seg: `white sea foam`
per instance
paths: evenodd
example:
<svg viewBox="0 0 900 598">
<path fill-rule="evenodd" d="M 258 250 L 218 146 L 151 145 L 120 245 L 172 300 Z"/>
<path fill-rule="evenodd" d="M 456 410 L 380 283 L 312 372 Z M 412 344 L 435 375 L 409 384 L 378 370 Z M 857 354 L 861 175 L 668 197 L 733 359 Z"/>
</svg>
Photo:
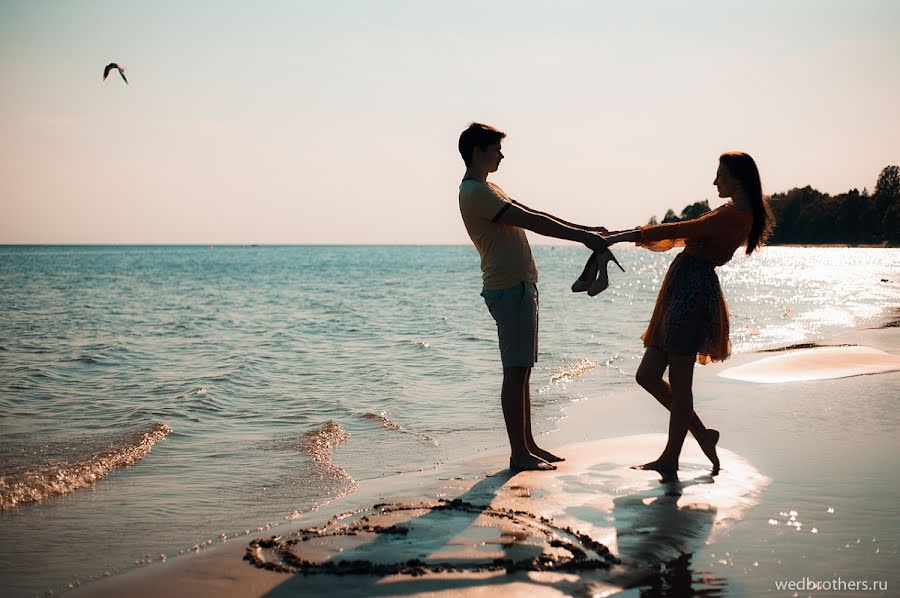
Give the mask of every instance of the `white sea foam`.
<svg viewBox="0 0 900 598">
<path fill-rule="evenodd" d="M 132 465 L 142 459 L 155 443 L 164 438 L 173 430 L 165 424 L 156 424 L 146 429 L 140 430 L 113 442 L 108 449 L 75 461 L 50 462 L 27 468 L 23 471 L 0 477 L 0 509 L 11 509 L 23 504 L 40 501 L 72 492 L 94 484 L 104 478 L 115 469 Z"/>
</svg>

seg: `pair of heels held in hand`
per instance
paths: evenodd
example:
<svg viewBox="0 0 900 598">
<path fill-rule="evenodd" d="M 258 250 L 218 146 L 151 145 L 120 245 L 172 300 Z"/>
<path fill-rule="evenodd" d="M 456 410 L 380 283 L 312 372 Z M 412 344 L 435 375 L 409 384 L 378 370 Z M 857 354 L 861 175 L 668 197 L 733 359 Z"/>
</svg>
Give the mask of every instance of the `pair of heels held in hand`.
<svg viewBox="0 0 900 598">
<path fill-rule="evenodd" d="M 612 260 L 624 273 L 625 270 L 618 261 L 611 251 L 608 248 L 602 252 L 594 252 L 589 259 L 582 273 L 579 277 L 573 284 L 571 288 L 572 292 L 586 292 L 590 296 L 595 296 L 609 287 L 608 264 Z"/>
</svg>

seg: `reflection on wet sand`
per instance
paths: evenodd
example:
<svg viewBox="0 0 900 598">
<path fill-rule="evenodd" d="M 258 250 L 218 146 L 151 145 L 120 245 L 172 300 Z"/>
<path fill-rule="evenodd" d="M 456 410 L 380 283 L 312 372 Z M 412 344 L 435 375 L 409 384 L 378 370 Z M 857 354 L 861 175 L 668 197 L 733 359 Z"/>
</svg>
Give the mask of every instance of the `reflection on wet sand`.
<svg viewBox="0 0 900 598">
<path fill-rule="evenodd" d="M 687 481 L 677 481 L 660 484 L 660 488 L 615 499 L 613 513 L 615 519 L 619 557 L 623 562 L 623 574 L 608 580 L 623 587 L 640 587 L 642 596 L 688 596 L 701 593 L 705 596 L 721 596 L 728 583 L 723 579 L 714 577 L 706 573 L 691 570 L 691 556 L 710 536 L 718 509 L 713 505 L 692 504 L 681 508 L 678 504 L 686 487 L 697 484 L 715 484 L 715 477 L 706 475 Z"/>
</svg>

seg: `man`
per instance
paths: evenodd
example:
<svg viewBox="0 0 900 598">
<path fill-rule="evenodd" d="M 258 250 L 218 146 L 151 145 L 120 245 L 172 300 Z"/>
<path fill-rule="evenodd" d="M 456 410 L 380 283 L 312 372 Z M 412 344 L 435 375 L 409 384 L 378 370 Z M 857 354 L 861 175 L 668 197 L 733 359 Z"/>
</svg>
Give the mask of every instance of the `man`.
<svg viewBox="0 0 900 598">
<path fill-rule="evenodd" d="M 500 145 L 506 134 L 488 125 L 473 122 L 459 137 L 459 151 L 466 165 L 466 173 L 459 189 L 459 207 L 466 229 L 480 256 L 483 275 L 483 296 L 489 310 L 497 325 L 503 372 L 501 403 L 511 448 L 510 469 L 514 471 L 529 470 L 551 470 L 557 468 L 550 463 L 564 460 L 537 446 L 531 430 L 529 382 L 532 368 L 537 358 L 538 338 L 538 313 L 537 270 L 525 232 L 525 228 L 540 235 L 580 242 L 593 251 L 602 252 L 608 245 L 597 233 L 606 229 L 580 226 L 532 209 L 509 198 L 500 187 L 487 181 L 488 175 L 497 171 L 503 156 Z"/>
</svg>

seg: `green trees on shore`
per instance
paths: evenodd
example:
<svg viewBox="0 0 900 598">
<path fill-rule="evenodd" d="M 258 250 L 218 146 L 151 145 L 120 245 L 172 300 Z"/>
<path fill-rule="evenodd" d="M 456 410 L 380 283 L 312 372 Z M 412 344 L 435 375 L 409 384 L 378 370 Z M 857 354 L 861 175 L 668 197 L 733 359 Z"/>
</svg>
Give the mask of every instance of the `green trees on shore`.
<svg viewBox="0 0 900 598">
<path fill-rule="evenodd" d="M 873 244 L 900 245 L 900 167 L 892 165 L 884 168 L 879 176 L 873 193 L 852 189 L 844 193 L 832 196 L 808 186 L 770 195 L 770 204 L 777 223 L 768 244 Z M 663 223 L 691 219 L 709 211 L 708 201 L 700 201 L 685 207 L 679 217 L 670 208 L 663 219 Z M 651 225 L 657 222 L 655 216 L 649 220 Z"/>
</svg>

